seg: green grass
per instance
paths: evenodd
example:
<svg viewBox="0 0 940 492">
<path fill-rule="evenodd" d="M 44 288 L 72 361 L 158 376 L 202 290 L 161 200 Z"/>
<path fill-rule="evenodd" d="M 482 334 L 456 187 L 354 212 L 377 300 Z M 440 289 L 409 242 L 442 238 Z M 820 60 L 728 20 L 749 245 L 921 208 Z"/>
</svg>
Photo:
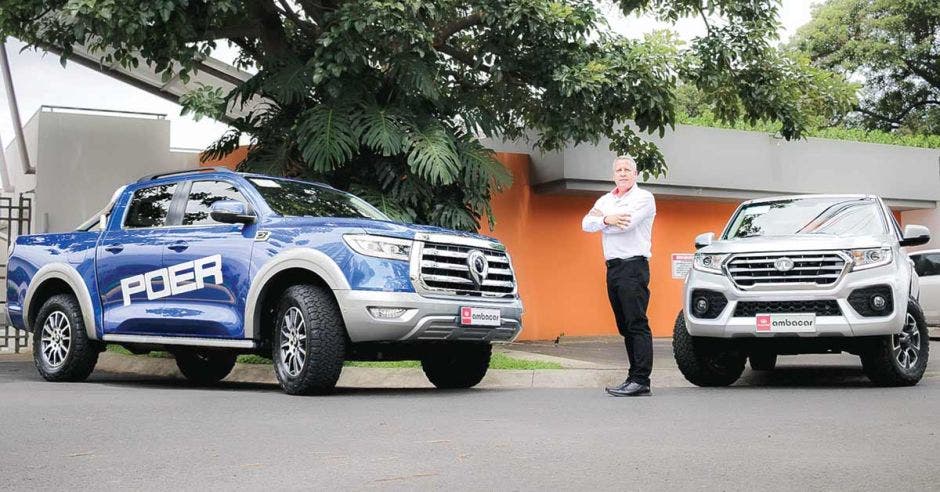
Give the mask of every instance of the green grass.
<svg viewBox="0 0 940 492">
<path fill-rule="evenodd" d="M 498 352 L 493 352 L 490 364 L 491 369 L 529 370 L 562 369 L 561 365 L 553 362 L 531 361 L 510 357 Z M 344 365 L 350 367 L 385 368 L 420 368 L 420 362 L 415 360 L 408 360 L 404 361 L 346 361 Z M 237 362 L 248 364 L 272 364 L 271 359 L 251 354 L 238 356 Z M 106 351 L 124 355 L 135 355 L 120 345 L 109 344 Z M 148 354 L 149 357 L 162 358 L 172 358 L 171 353 L 155 351 Z"/>
</svg>

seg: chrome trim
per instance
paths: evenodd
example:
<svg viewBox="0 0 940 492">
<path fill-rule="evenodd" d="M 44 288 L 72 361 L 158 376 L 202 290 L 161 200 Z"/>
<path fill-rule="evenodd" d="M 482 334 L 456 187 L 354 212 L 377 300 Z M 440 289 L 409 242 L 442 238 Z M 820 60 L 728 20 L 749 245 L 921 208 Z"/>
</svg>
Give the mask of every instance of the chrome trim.
<svg viewBox="0 0 940 492">
<path fill-rule="evenodd" d="M 509 266 L 506 268 L 491 268 L 490 273 L 512 275 L 513 279 L 511 283 L 512 291 L 503 293 L 491 293 L 476 291 L 471 294 L 460 293 L 456 290 L 431 287 L 426 284 L 425 280 L 428 276 L 421 273 L 423 266 L 431 266 L 437 262 L 424 259 L 424 253 L 427 243 L 417 237 L 432 238 L 436 240 L 465 239 L 447 235 L 440 235 L 418 234 L 412 248 L 409 264 L 409 276 L 416 292 L 422 296 L 431 298 L 456 299 L 471 301 L 475 299 L 494 301 L 509 301 L 518 298 L 518 284 L 515 275 L 511 257 L 502 244 L 498 250 L 505 253 L 505 258 L 489 255 L 485 255 L 491 265 L 496 264 Z M 493 249 L 483 244 L 499 244 L 486 241 L 470 240 L 466 242 L 449 244 L 445 243 L 432 243 L 446 246 L 477 247 Z M 485 280 L 482 285 L 509 287 L 508 281 L 496 280 Z M 469 271 L 469 266 L 462 264 L 452 264 L 452 268 L 447 268 L 456 271 Z M 474 285 L 472 280 L 444 276 L 451 279 L 456 283 L 464 283 L 470 286 Z M 466 255 L 444 251 L 442 255 L 457 258 L 465 258 Z"/>
<path fill-rule="evenodd" d="M 497 241 L 486 240 L 446 234 L 428 233 L 416 233 L 414 239 L 416 241 L 422 241 L 426 242 L 457 245 L 483 248 L 506 252 L 505 246 Z"/>
<path fill-rule="evenodd" d="M 843 250 L 822 250 L 820 251 L 774 251 L 730 254 L 721 265 L 721 271 L 737 289 L 746 291 L 775 290 L 784 287 L 795 290 L 828 290 L 834 288 L 845 276 L 851 269 L 853 263 L 851 259 Z M 788 256 L 795 260 L 792 256 L 837 256 L 843 260 L 843 266 L 837 271 L 830 274 L 801 276 L 808 280 L 820 278 L 833 279 L 832 283 L 820 284 L 814 281 L 800 282 L 763 282 L 748 286 L 740 285 L 732 273 L 746 271 L 772 271 L 776 269 L 736 269 L 732 272 L 731 263 L 740 258 L 745 258 L 744 263 L 755 263 L 768 262 L 756 260 L 747 261 L 746 259 L 752 257 L 775 257 L 781 257 Z M 762 277 L 771 279 L 802 278 L 796 274 L 780 276 Z M 810 268 L 796 266 L 789 272 L 796 272 Z M 816 270 L 831 270 L 831 268 L 814 268 Z"/>
<path fill-rule="evenodd" d="M 518 323 L 518 330 L 521 330 L 523 307 L 520 299 L 464 298 L 433 298 L 414 292 L 382 292 L 376 291 L 342 290 L 336 292 L 337 301 L 342 311 L 343 319 L 351 341 L 356 342 L 404 340 L 424 323 L 424 318 L 449 319 L 457 326 L 457 318 L 461 307 L 477 307 L 499 309 L 504 327 L 509 323 Z M 368 312 L 371 306 L 392 306 L 414 310 L 400 319 L 376 319 Z M 473 329 L 493 328 L 474 326 Z"/>
<path fill-rule="evenodd" d="M 123 343 L 133 343 L 163 345 L 190 346 L 229 348 L 237 348 L 252 349 L 256 347 L 256 343 L 252 340 L 215 339 L 207 338 L 163 336 L 143 335 L 107 334 L 102 337 L 104 342 Z"/>
<path fill-rule="evenodd" d="M 422 318 L 412 329 L 398 340 L 402 341 L 483 341 L 502 344 L 514 342 L 521 332 L 521 321 L 507 318 L 503 319 L 500 326 L 473 326 L 459 325 L 457 316 L 437 315 Z M 444 325 L 437 328 L 432 327 L 436 325 Z"/>
</svg>

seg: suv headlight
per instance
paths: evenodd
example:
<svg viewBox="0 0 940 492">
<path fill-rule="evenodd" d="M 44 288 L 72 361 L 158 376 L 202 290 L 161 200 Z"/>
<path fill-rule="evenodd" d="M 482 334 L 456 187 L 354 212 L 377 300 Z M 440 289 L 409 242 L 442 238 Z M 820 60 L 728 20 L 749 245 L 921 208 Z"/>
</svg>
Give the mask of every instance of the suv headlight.
<svg viewBox="0 0 940 492">
<path fill-rule="evenodd" d="M 860 270 L 882 266 L 892 263 L 893 257 L 892 249 L 888 247 L 881 248 L 859 249 L 846 251 L 853 260 L 853 270 Z"/>
<path fill-rule="evenodd" d="M 695 253 L 693 261 L 693 267 L 697 270 L 710 273 L 722 273 L 721 267 L 724 261 L 728 256 L 728 254 L 711 254 Z"/>
<path fill-rule="evenodd" d="M 410 254 L 413 242 L 412 240 L 401 239 L 381 236 L 348 234 L 343 236 L 344 240 L 349 247 L 360 254 L 368 256 L 398 260 L 408 261 L 410 258 Z"/>
</svg>

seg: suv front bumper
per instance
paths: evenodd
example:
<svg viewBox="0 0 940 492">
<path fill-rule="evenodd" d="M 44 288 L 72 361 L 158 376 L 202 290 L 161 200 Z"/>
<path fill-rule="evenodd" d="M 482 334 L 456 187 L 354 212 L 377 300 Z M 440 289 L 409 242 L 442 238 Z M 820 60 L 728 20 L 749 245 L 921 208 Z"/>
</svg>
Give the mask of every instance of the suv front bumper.
<svg viewBox="0 0 940 492">
<path fill-rule="evenodd" d="M 351 342 L 397 341 L 473 341 L 499 343 L 513 342 L 521 331 L 522 304 L 520 299 L 496 300 L 471 298 L 463 299 L 441 299 L 424 297 L 416 293 L 351 290 L 338 290 L 335 294 L 343 316 Z M 460 307 L 474 307 L 500 310 L 501 326 L 466 326 L 459 323 Z M 407 310 L 401 317 L 394 319 L 379 319 L 370 314 L 369 307 L 401 308 Z"/>
<path fill-rule="evenodd" d="M 832 287 L 807 289 L 779 288 L 775 290 L 745 290 L 738 288 L 726 275 L 709 273 L 692 269 L 686 281 L 683 298 L 683 309 L 687 328 L 690 335 L 725 338 L 748 337 L 849 337 L 887 335 L 899 333 L 906 317 L 910 280 L 909 275 L 895 263 L 883 267 L 849 272 Z M 814 301 L 835 300 L 838 304 L 842 314 L 838 316 L 816 316 L 816 332 L 786 333 L 756 332 L 756 317 L 735 317 L 734 313 L 739 301 L 779 302 L 784 301 Z M 892 288 L 893 311 L 885 316 L 862 317 L 848 302 L 849 295 L 855 290 L 876 285 L 888 285 Z M 706 289 L 719 292 L 727 298 L 728 302 L 716 319 L 697 318 L 690 308 L 690 293 L 697 289 Z"/>
</svg>

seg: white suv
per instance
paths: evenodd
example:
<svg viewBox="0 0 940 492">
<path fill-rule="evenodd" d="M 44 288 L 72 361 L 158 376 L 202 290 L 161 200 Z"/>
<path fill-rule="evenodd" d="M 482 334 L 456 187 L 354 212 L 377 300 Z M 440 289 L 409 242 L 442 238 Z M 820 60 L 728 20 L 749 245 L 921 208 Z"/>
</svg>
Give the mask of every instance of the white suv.
<svg viewBox="0 0 940 492">
<path fill-rule="evenodd" d="M 918 303 L 918 280 L 911 261 L 901 248 L 929 242 L 929 231 L 924 226 L 908 225 L 903 233 L 890 211 L 879 197 L 860 195 L 804 195 L 746 201 L 735 212 L 718 241 L 711 232 L 696 237 L 697 254 L 685 284 L 683 306 L 675 324 L 673 350 L 679 369 L 690 382 L 700 386 L 725 386 L 737 381 L 748 358 L 753 370 L 773 370 L 778 355 L 849 352 L 860 356 L 867 376 L 877 384 L 893 386 L 914 385 L 921 379 L 928 363 L 929 341 L 924 317 Z"/>
<path fill-rule="evenodd" d="M 909 254 L 919 278 L 920 288 L 920 304 L 923 310 L 928 326 L 940 326 L 940 250 L 920 250 Z"/>
</svg>

